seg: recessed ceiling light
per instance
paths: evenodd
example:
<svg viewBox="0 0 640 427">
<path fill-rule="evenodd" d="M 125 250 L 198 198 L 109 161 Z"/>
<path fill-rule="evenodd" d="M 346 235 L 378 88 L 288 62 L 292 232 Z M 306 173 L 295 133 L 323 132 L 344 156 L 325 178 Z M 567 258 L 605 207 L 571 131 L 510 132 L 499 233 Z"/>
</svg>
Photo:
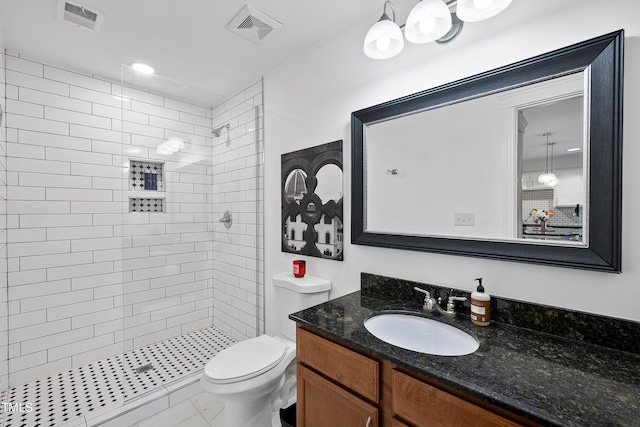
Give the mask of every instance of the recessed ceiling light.
<svg viewBox="0 0 640 427">
<path fill-rule="evenodd" d="M 155 73 L 155 72 L 154 68 L 148 65 L 141 63 L 132 63 L 131 65 L 133 69 L 141 73 L 146 74 L 151 74 Z"/>
<path fill-rule="evenodd" d="M 570 148 L 565 151 L 569 152 L 579 151 L 582 149 L 579 147 L 573 147 L 575 148 Z"/>
</svg>

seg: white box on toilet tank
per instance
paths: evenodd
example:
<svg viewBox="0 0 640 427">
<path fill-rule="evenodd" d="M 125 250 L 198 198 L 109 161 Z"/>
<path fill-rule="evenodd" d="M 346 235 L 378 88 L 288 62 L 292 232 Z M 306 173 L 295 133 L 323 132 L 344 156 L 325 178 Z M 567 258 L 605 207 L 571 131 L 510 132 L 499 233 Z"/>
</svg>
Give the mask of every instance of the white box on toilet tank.
<svg viewBox="0 0 640 427">
<path fill-rule="evenodd" d="M 273 281 L 279 334 L 295 342 L 295 322 L 288 318 L 289 314 L 297 312 L 322 303 L 328 301 L 331 284 L 329 280 L 308 275 L 300 278 L 294 277 L 292 273 L 279 273 L 273 276 Z"/>
</svg>

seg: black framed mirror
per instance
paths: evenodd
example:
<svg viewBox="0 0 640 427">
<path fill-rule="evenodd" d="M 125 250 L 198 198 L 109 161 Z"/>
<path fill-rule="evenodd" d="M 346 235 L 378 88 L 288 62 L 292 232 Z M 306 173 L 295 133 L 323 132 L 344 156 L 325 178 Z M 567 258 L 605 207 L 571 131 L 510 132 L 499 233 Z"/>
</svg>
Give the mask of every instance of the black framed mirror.
<svg viewBox="0 0 640 427">
<path fill-rule="evenodd" d="M 372 246 L 466 256 L 611 272 L 621 272 L 622 145 L 623 65 L 624 31 L 612 33 L 444 85 L 357 111 L 352 114 L 352 243 Z M 367 202 L 367 196 L 371 189 L 367 176 L 368 170 L 367 133 L 370 126 L 403 118 L 415 114 L 478 99 L 493 94 L 502 94 L 509 90 L 528 87 L 577 73 L 583 73 L 585 84 L 585 149 L 584 166 L 585 196 L 584 207 L 575 207 L 575 213 L 586 212 L 583 231 L 587 237 L 578 244 L 563 244 L 542 240 L 510 239 L 430 234 L 419 232 L 387 230 L 368 226 L 367 210 L 373 210 Z M 509 176 L 510 185 L 521 179 L 514 167 Z M 395 152 L 403 152 L 402 140 L 393 140 Z M 398 177 L 398 171 L 393 164 L 389 169 L 389 175 Z M 389 203 L 397 210 L 403 207 L 394 205 L 393 194 L 388 194 Z M 412 213 L 420 219 L 420 211 Z"/>
</svg>

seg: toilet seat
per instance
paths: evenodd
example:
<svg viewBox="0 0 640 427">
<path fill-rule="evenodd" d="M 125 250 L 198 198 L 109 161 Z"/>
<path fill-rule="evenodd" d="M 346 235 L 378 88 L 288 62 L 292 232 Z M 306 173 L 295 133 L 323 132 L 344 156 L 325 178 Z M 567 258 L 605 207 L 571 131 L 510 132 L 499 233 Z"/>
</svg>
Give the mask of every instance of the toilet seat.
<svg viewBox="0 0 640 427">
<path fill-rule="evenodd" d="M 205 367 L 204 372 L 210 382 L 223 384 L 237 382 L 255 377 L 271 369 L 279 363 L 285 356 L 286 345 L 281 341 L 267 335 L 263 335 L 258 337 L 243 341 L 233 345 L 223 350 L 212 358 Z"/>
</svg>

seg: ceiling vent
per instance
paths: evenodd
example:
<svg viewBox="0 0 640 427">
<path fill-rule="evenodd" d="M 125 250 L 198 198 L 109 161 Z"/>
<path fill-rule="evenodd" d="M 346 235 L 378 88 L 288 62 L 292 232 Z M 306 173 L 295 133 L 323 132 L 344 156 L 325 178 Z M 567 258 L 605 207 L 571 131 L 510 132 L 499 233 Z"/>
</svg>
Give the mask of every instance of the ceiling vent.
<svg viewBox="0 0 640 427">
<path fill-rule="evenodd" d="M 75 3 L 71 3 L 65 0 L 59 0 L 58 2 L 57 15 L 58 19 L 69 23 L 78 27 L 84 28 L 91 31 L 99 31 L 103 22 L 104 14 L 92 8 L 86 7 L 80 4 Z"/>
<path fill-rule="evenodd" d="M 256 43 L 261 43 L 274 35 L 283 25 L 277 21 L 263 13 L 246 4 L 226 27 L 233 32 Z"/>
</svg>

